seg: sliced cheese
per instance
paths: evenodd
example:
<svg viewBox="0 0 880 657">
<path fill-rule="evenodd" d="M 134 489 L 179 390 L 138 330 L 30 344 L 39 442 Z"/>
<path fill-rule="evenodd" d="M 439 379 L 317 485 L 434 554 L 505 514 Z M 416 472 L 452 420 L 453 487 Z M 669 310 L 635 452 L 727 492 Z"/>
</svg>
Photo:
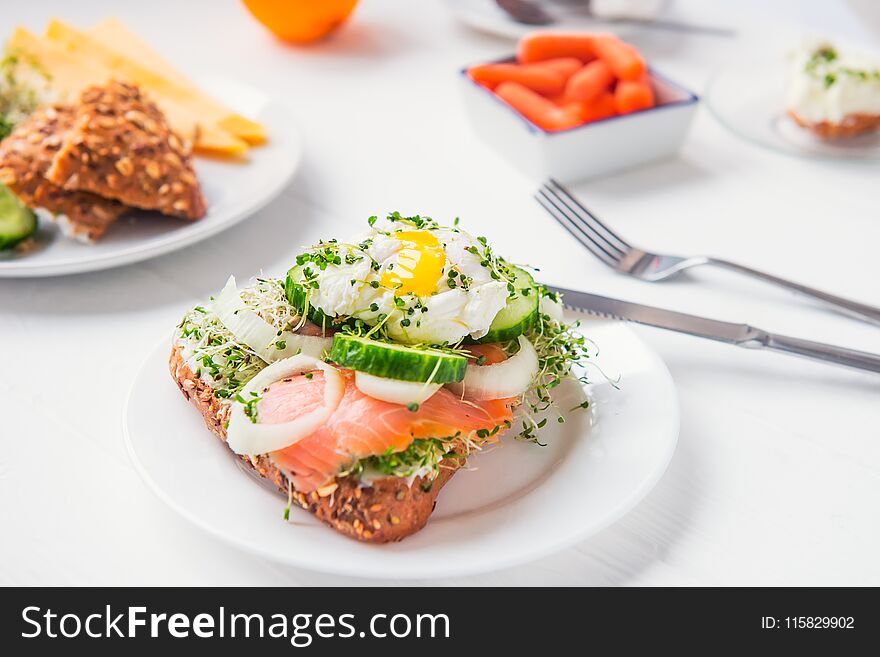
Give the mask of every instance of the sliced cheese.
<svg viewBox="0 0 880 657">
<path fill-rule="evenodd" d="M 89 85 L 105 83 L 113 78 L 124 78 L 121 74 L 96 58 L 90 57 L 74 47 L 39 37 L 23 28 L 17 28 L 7 43 L 7 48 L 13 52 L 20 52 L 32 57 L 51 77 L 51 84 L 60 96 L 59 100 L 70 102 L 75 101 L 80 92 Z M 165 114 L 175 131 L 192 142 L 196 151 L 226 156 L 244 154 L 248 147 L 247 143 L 215 125 L 204 121 L 194 110 L 174 98 L 168 98 L 143 85 L 147 92 Z"/>
<path fill-rule="evenodd" d="M 121 21 L 115 18 L 107 18 L 85 31 L 89 36 L 103 45 L 108 49 L 115 51 L 121 55 L 148 67 L 159 75 L 180 86 L 186 86 L 191 84 L 190 80 L 182 74 L 169 62 L 131 30 Z"/>
<path fill-rule="evenodd" d="M 90 37 L 104 46 L 152 71 L 177 86 L 187 88 L 195 88 L 192 82 L 122 22 L 114 18 L 107 18 L 85 31 Z M 266 139 L 266 132 L 264 126 L 232 111 L 227 109 L 228 116 L 217 122 L 220 126 L 252 144 L 263 143 Z"/>
<path fill-rule="evenodd" d="M 265 130 L 261 125 L 237 114 L 227 107 L 203 93 L 184 76 L 176 71 L 169 77 L 168 70 L 172 67 L 145 43 L 117 22 L 111 24 L 115 34 L 112 46 L 57 19 L 53 19 L 47 26 L 46 37 L 79 51 L 102 62 L 123 77 L 136 83 L 157 95 L 171 97 L 190 108 L 193 114 L 202 117 L 205 123 L 212 123 L 240 138 L 252 143 L 265 142 Z"/>
<path fill-rule="evenodd" d="M 232 113 L 218 121 L 218 126 L 229 131 L 233 134 L 252 145 L 258 145 L 266 142 L 267 138 L 265 127 L 241 115 Z"/>
<path fill-rule="evenodd" d="M 85 59 L 70 56 L 63 48 L 55 44 L 48 43 L 24 28 L 18 26 L 7 42 L 7 51 L 16 54 L 20 53 L 30 55 L 42 69 L 51 76 L 51 84 L 60 102 L 73 102 L 81 90 L 91 84 L 102 84 L 110 79 L 110 72 L 96 63 Z"/>
<path fill-rule="evenodd" d="M 213 101 L 207 100 L 192 87 L 180 87 L 140 64 L 104 46 L 84 33 L 58 20 L 51 20 L 47 28 L 47 39 L 60 44 L 68 50 L 98 62 L 112 71 L 114 76 L 137 84 L 155 100 L 173 125 L 189 126 L 194 136 L 192 140 L 196 147 L 202 147 L 203 137 L 210 135 L 212 140 L 220 137 L 220 133 L 229 131 L 219 126 L 218 121 L 227 117 L 232 112 Z M 244 151 L 248 146 L 233 134 L 228 134 L 229 144 L 235 144 L 233 150 Z"/>
</svg>

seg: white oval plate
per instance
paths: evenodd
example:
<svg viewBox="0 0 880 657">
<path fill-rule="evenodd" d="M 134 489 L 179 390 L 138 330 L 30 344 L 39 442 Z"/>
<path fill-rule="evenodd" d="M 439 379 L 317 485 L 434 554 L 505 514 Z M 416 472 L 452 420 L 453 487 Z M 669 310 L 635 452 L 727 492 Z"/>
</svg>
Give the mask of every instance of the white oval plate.
<svg viewBox="0 0 880 657">
<path fill-rule="evenodd" d="M 250 149 L 246 162 L 229 162 L 201 157 L 195 158 L 195 165 L 208 205 L 207 215 L 194 223 L 150 213 L 137 213 L 121 219 L 95 244 L 83 244 L 67 238 L 50 222 L 41 221 L 37 237 L 38 249 L 22 254 L 0 252 L 0 277 L 41 277 L 98 270 L 137 262 L 188 246 L 205 239 L 252 215 L 279 194 L 290 181 L 298 168 L 303 149 L 301 136 L 285 107 L 254 88 L 222 78 L 199 79 L 199 87 L 243 114 L 259 120 L 266 126 L 269 138 L 266 144 Z"/>
<path fill-rule="evenodd" d="M 597 361 L 608 376 L 621 378 L 617 390 L 595 368 L 587 373 L 594 382 L 585 388 L 592 401 L 592 411 L 574 410 L 563 425 L 552 422 L 540 434 L 547 448 L 506 438 L 500 446 L 469 459 L 470 470 L 458 472 L 439 494 L 437 507 L 426 528 L 398 544 L 365 545 L 336 533 L 299 508 L 292 509 L 289 524 L 281 518 L 287 499 L 247 474 L 239 460 L 206 429 L 200 416 L 180 394 L 167 371 L 168 344 L 162 343 L 148 358 L 132 385 L 124 414 L 125 440 L 136 467 L 154 492 L 173 509 L 215 537 L 278 562 L 329 573 L 381 578 L 432 578 L 489 571 L 532 560 L 585 539 L 619 519 L 650 491 L 667 467 L 677 441 L 679 422 L 677 395 L 670 374 L 661 360 L 629 328 L 617 323 L 585 319 L 582 330 L 602 348 Z M 573 407 L 583 399 L 584 390 L 573 382 L 559 399 L 563 408 Z"/>
<path fill-rule="evenodd" d="M 837 160 L 864 161 L 874 165 L 880 157 L 880 131 L 841 140 L 823 140 L 798 125 L 786 114 L 785 96 L 790 70 L 788 58 L 792 45 L 766 49 L 762 56 L 740 61 L 716 73 L 707 86 L 704 101 L 713 116 L 730 131 L 742 139 L 780 153 L 798 157 Z M 847 44 L 878 56 L 877 51 L 845 39 L 829 39 L 833 43 Z"/>
</svg>

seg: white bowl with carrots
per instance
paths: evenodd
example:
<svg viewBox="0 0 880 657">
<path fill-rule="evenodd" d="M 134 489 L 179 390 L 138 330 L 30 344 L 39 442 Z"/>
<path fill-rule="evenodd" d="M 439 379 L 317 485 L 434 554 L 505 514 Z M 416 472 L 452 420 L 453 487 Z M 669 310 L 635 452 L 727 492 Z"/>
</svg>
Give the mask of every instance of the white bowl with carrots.
<svg viewBox="0 0 880 657">
<path fill-rule="evenodd" d="M 652 70 L 636 48 L 609 34 L 537 32 L 521 38 L 515 58 L 473 66 L 462 71 L 467 109 L 479 135 L 525 172 L 539 180 L 552 177 L 565 181 L 594 177 L 675 155 L 685 138 L 699 101 L 696 95 Z"/>
</svg>

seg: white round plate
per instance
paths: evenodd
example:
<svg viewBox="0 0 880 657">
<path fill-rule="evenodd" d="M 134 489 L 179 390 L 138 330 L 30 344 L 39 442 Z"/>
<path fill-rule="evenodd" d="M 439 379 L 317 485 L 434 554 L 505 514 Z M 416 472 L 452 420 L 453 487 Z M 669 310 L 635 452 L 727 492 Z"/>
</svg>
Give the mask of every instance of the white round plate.
<svg viewBox="0 0 880 657">
<path fill-rule="evenodd" d="M 678 402 L 674 384 L 663 362 L 630 329 L 618 323 L 585 319 L 581 330 L 601 348 L 597 362 L 608 377 L 620 377 L 618 390 L 595 368 L 586 372 L 594 383 L 585 388 L 592 401 L 592 411 L 574 410 L 563 425 L 552 421 L 540 434 L 547 447 L 509 439 L 469 460 L 470 469 L 457 473 L 440 493 L 436 510 L 423 530 L 394 545 L 361 544 L 328 528 L 299 508 L 292 509 L 289 523 L 281 517 L 287 498 L 263 486 L 204 425 L 201 416 L 180 394 L 167 371 L 168 344 L 163 343 L 147 359 L 131 388 L 124 415 L 124 430 L 129 453 L 148 486 L 173 509 L 218 539 L 279 562 L 329 573 L 378 578 L 432 578 L 494 570 L 541 557 L 589 537 L 619 519 L 649 492 L 664 472 L 674 450 L 679 430 Z M 585 390 L 573 381 L 559 398 L 562 409 L 572 408 L 582 400 Z"/>
<path fill-rule="evenodd" d="M 737 64 L 718 73 L 710 80 L 704 99 L 705 104 L 720 123 L 742 139 L 784 154 L 800 157 L 830 159 L 866 160 L 873 161 L 880 158 L 880 131 L 848 139 L 830 141 L 817 138 L 809 131 L 799 126 L 786 114 L 784 97 L 788 82 L 789 66 L 786 52 L 781 49 L 767 52 L 763 57 Z"/>
<path fill-rule="evenodd" d="M 550 3 L 545 3 L 544 8 L 558 21 L 551 25 L 545 26 L 528 25 L 514 21 L 507 13 L 498 6 L 495 0 L 444 0 L 446 7 L 455 18 L 466 25 L 480 31 L 511 39 L 517 39 L 537 29 L 610 32 L 620 35 L 630 34 L 638 28 L 637 24 L 604 20 L 589 15 L 586 2 L 582 3 L 585 8 L 579 9 L 576 2 L 565 3 L 560 0 Z M 667 3 L 665 1 L 660 4 L 661 8 Z"/>
<path fill-rule="evenodd" d="M 300 163 L 303 148 L 300 133 L 291 120 L 290 112 L 258 90 L 226 79 L 212 77 L 199 80 L 199 86 L 240 113 L 258 120 L 267 127 L 268 143 L 249 150 L 247 161 L 232 162 L 196 156 L 195 165 L 208 205 L 208 213 L 200 220 L 191 222 L 144 212 L 121 218 L 96 244 L 83 244 L 63 236 L 53 223 L 41 221 L 37 236 L 38 248 L 25 254 L 0 252 L 0 277 L 40 277 L 99 270 L 145 260 L 201 241 L 252 215 L 282 191 L 292 178 Z"/>
</svg>

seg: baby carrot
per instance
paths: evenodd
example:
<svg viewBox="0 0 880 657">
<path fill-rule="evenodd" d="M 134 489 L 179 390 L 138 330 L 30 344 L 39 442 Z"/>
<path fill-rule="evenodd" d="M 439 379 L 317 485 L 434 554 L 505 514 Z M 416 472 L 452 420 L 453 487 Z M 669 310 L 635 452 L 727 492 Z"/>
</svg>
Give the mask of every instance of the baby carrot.
<svg viewBox="0 0 880 657">
<path fill-rule="evenodd" d="M 628 113 L 653 107 L 655 103 L 653 90 L 647 78 L 644 77 L 637 81 L 621 80 L 617 85 L 614 92 L 614 99 L 615 107 L 618 113 Z"/>
<path fill-rule="evenodd" d="M 516 82 L 534 91 L 544 94 L 558 94 L 564 89 L 565 81 L 563 74 L 549 67 L 527 66 L 522 66 L 515 64 L 501 63 L 476 66 L 468 69 L 468 73 L 473 80 L 490 87 L 502 82 Z"/>
<path fill-rule="evenodd" d="M 597 121 L 600 119 L 606 119 L 610 116 L 617 114 L 617 108 L 614 103 L 614 94 L 609 91 L 607 91 L 585 105 L 584 109 L 581 113 L 581 117 L 585 121 Z"/>
<path fill-rule="evenodd" d="M 616 108 L 614 95 L 611 91 L 606 91 L 589 101 L 576 101 L 570 104 L 578 111 L 583 122 L 590 122 L 595 121 L 613 116 L 617 113 Z"/>
<path fill-rule="evenodd" d="M 567 80 L 564 95 L 566 101 L 590 101 L 609 89 L 613 84 L 615 77 L 609 65 L 603 60 L 596 60 L 585 65 Z"/>
<path fill-rule="evenodd" d="M 524 66 L 548 68 L 561 74 L 566 81 L 574 74 L 582 68 L 583 63 L 580 59 L 573 57 L 560 57 L 542 61 Z"/>
<path fill-rule="evenodd" d="M 644 60 L 638 51 L 632 46 L 623 42 L 613 35 L 602 34 L 604 35 L 594 35 L 593 40 L 594 51 L 598 57 L 606 62 L 617 77 L 623 80 L 635 80 L 644 74 L 646 67 Z"/>
<path fill-rule="evenodd" d="M 528 88 L 515 82 L 504 82 L 499 84 L 495 91 L 497 95 L 534 124 L 547 131 L 561 130 L 573 127 L 582 123 L 579 113 L 569 108 L 560 108 L 551 101 Z"/>
<path fill-rule="evenodd" d="M 523 37 L 518 44 L 517 56 L 519 63 L 532 63 L 562 57 L 575 57 L 586 63 L 597 57 L 593 48 L 593 35 L 581 33 L 536 32 Z"/>
</svg>

